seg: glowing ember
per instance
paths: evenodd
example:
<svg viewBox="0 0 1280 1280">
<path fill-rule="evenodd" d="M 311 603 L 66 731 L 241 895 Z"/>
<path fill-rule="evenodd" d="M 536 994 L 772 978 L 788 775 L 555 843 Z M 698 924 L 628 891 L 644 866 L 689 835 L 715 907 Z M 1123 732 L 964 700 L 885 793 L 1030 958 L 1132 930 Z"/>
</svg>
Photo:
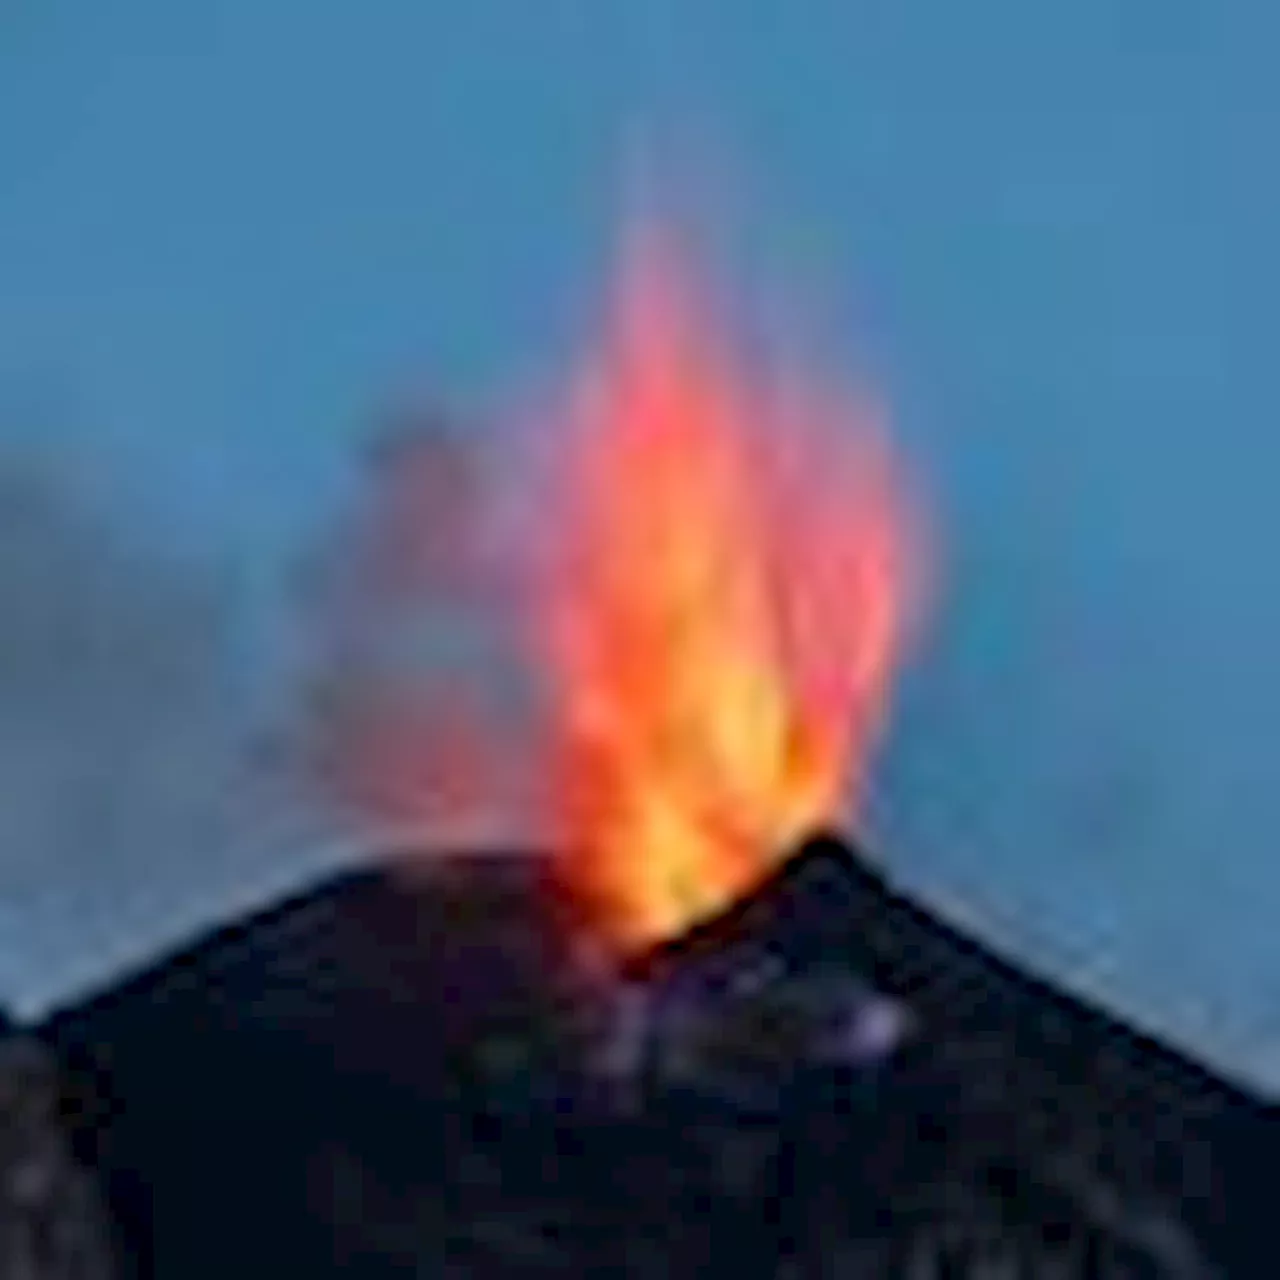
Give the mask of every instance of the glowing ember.
<svg viewBox="0 0 1280 1280">
<path fill-rule="evenodd" d="M 553 781 L 563 873 L 615 945 L 628 949 L 671 935 L 750 887 L 805 832 L 828 821 L 858 786 L 870 743 L 880 723 L 904 618 L 908 533 L 905 514 L 872 416 L 734 366 L 669 252 L 647 237 L 626 261 L 607 345 L 568 410 L 569 439 L 554 505 L 557 570 L 541 607 L 545 653 L 554 678 Z"/>
</svg>

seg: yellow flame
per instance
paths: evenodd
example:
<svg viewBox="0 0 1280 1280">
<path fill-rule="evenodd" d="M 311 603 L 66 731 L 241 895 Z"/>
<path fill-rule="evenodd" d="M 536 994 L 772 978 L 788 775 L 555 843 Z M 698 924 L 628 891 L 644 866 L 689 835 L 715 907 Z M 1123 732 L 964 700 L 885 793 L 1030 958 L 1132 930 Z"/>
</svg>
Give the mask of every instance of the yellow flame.
<svg viewBox="0 0 1280 1280">
<path fill-rule="evenodd" d="M 908 523 L 874 416 L 734 364 L 672 254 L 650 236 L 626 260 L 606 348 L 582 381 L 567 412 L 570 434 L 552 517 L 561 554 L 542 618 L 557 699 L 551 756 L 565 879 L 615 944 L 626 950 L 677 932 L 747 888 L 805 831 L 831 819 L 857 784 L 884 707 L 906 606 Z"/>
</svg>

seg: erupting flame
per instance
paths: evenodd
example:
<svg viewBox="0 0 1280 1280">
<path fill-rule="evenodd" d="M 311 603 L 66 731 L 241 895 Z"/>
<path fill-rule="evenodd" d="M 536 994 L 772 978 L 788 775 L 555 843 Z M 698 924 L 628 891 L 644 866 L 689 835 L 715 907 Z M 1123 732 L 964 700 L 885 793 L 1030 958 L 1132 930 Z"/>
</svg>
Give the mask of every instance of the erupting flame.
<svg viewBox="0 0 1280 1280">
<path fill-rule="evenodd" d="M 538 494 L 537 521 L 510 538 L 473 449 L 461 436 L 415 430 L 386 454 L 371 519 L 345 545 L 349 573 L 337 583 L 333 670 L 319 700 L 319 766 L 338 795 L 430 844 L 444 832 L 509 825 L 509 801 L 546 809 L 560 878 L 612 949 L 624 952 L 676 933 L 752 886 L 793 843 L 856 799 L 870 746 L 881 721 L 907 606 L 912 527 L 874 414 L 861 399 L 846 401 L 732 356 L 665 240 L 646 233 L 625 259 L 603 349 L 551 419 L 551 491 Z M 384 631 L 415 630 L 424 609 L 433 627 L 473 622 L 515 587 L 515 598 L 532 598 L 533 639 L 511 670 L 535 657 L 534 681 L 550 677 L 549 713 L 514 735 L 501 714 L 505 642 L 527 634 L 499 616 L 494 653 L 466 640 L 435 677 L 384 655 Z M 501 474 L 524 485 L 529 475 L 506 459 Z"/>
<path fill-rule="evenodd" d="M 538 609 L 553 682 L 552 784 L 564 878 L 615 946 L 626 951 L 677 933 L 753 885 L 797 838 L 834 817 L 859 784 L 869 746 L 880 723 L 904 620 L 909 525 L 874 415 L 734 363 L 673 256 L 652 236 L 642 238 L 625 264 L 607 343 L 567 411 L 568 438 L 550 514 L 556 533 L 555 573 Z"/>
</svg>

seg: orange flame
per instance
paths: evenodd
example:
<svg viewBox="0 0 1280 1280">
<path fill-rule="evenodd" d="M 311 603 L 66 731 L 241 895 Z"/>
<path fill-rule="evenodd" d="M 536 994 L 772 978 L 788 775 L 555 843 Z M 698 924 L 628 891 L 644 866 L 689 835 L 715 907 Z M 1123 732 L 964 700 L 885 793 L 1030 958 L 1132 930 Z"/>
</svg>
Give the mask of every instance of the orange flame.
<svg viewBox="0 0 1280 1280">
<path fill-rule="evenodd" d="M 874 415 L 771 380 L 734 362 L 706 321 L 708 316 L 672 255 L 650 237 L 627 260 L 607 345 L 569 410 L 570 439 L 551 516 L 557 523 L 557 571 L 539 609 L 555 691 L 551 760 L 564 877 L 614 945 L 627 950 L 674 934 L 750 887 L 799 836 L 831 819 L 860 783 L 868 750 L 882 717 L 907 605 L 909 524 Z"/>
<path fill-rule="evenodd" d="M 505 507 L 507 482 L 528 483 L 528 466 L 483 467 L 477 440 L 420 422 L 380 454 L 372 508 L 343 540 L 338 572 L 322 601 L 333 650 L 316 690 L 311 738 L 318 770 L 337 799 L 428 844 L 458 832 L 524 829 L 539 808 L 547 812 L 561 880 L 615 951 L 627 951 L 679 931 L 754 884 L 793 842 L 855 800 L 882 716 L 912 594 L 913 528 L 874 412 L 864 402 L 820 394 L 809 380 L 783 379 L 729 351 L 669 245 L 646 233 L 626 258 L 604 348 L 552 424 L 551 492 L 539 492 L 537 530 Z M 420 633 L 423 615 L 437 632 L 461 625 L 463 657 L 395 656 Z M 552 685 L 547 720 L 500 692 L 517 686 L 532 655 Z M 508 604 L 531 593 L 535 644 L 514 655 Z"/>
</svg>

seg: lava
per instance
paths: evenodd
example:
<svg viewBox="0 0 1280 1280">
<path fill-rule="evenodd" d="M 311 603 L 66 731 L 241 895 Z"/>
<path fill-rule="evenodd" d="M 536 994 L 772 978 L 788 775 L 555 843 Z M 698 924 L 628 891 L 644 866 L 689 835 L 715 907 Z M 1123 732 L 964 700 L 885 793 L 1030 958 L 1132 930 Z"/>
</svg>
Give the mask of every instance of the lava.
<svg viewBox="0 0 1280 1280">
<path fill-rule="evenodd" d="M 550 507 L 556 570 L 537 602 L 538 640 L 552 685 L 549 761 L 561 875 L 615 946 L 628 951 L 674 934 L 751 888 L 802 835 L 832 819 L 857 792 L 884 712 L 910 601 L 912 525 L 877 419 L 862 402 L 825 395 L 805 382 L 739 359 L 712 322 L 711 308 L 666 237 L 645 233 L 625 256 L 603 346 L 583 372 L 564 411 L 558 482 Z"/>
</svg>

